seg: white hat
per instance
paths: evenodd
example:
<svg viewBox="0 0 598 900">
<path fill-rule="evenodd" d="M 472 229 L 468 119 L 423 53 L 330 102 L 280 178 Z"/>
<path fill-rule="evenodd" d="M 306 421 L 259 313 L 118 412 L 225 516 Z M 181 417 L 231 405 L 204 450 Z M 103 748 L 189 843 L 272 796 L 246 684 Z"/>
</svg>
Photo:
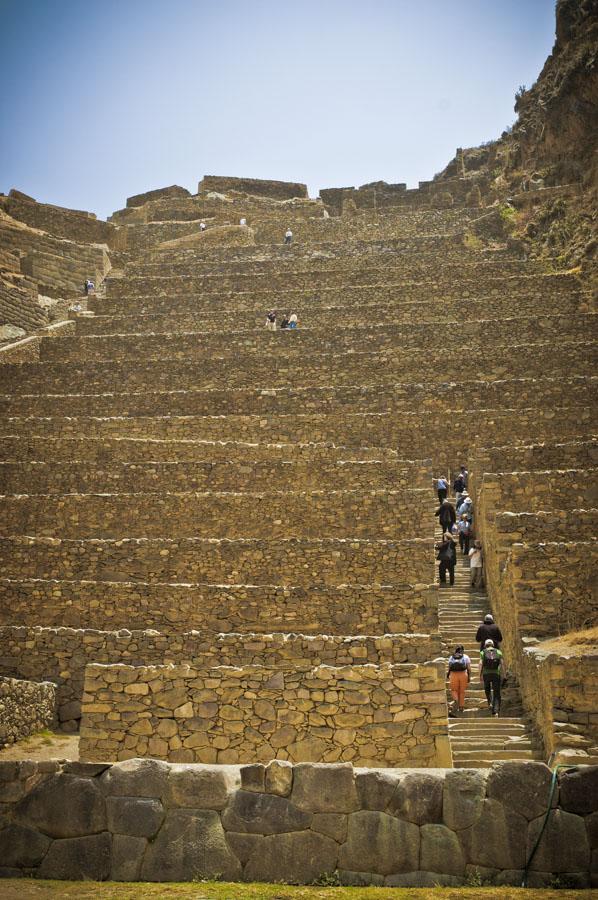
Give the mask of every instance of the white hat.
<svg viewBox="0 0 598 900">
<path fill-rule="evenodd" d="M 491 639 L 487 639 L 484 644 L 485 647 L 494 647 L 494 641 Z"/>
</svg>

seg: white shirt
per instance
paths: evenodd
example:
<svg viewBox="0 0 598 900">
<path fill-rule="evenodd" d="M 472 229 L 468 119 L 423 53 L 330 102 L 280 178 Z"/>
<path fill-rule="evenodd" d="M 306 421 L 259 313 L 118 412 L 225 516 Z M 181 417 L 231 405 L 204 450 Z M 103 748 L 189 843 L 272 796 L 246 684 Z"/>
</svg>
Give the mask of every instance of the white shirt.
<svg viewBox="0 0 598 900">
<path fill-rule="evenodd" d="M 286 233 L 285 237 L 292 237 L 292 231 L 289 229 Z"/>
<path fill-rule="evenodd" d="M 289 320 L 289 322 L 297 322 L 298 317 L 297 316 L 297 315 L 293 313 L 290 317 Z"/>
<path fill-rule="evenodd" d="M 240 225 L 242 226 L 246 225 L 246 218 L 241 218 L 240 221 Z"/>
<path fill-rule="evenodd" d="M 482 550 L 477 548 L 473 548 L 469 550 L 470 568 L 482 568 Z"/>
</svg>

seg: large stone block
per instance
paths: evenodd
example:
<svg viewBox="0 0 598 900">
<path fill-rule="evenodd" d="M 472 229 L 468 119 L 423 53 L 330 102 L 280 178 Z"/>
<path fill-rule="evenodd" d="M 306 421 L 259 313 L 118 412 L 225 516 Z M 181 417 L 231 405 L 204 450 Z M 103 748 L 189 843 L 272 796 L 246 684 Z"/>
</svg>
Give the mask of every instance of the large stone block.
<svg viewBox="0 0 598 900">
<path fill-rule="evenodd" d="M 148 845 L 141 869 L 141 879 L 147 881 L 191 881 L 203 878 L 219 878 L 232 881 L 241 879 L 241 865 L 227 844 L 218 813 L 212 810 L 179 809 L 170 811 L 156 839 Z"/>
<path fill-rule="evenodd" d="M 111 854 L 111 836 L 107 831 L 100 834 L 53 841 L 38 870 L 39 878 L 70 880 L 88 880 L 101 881 L 106 880 L 110 876 Z"/>
<path fill-rule="evenodd" d="M 420 843 L 419 828 L 412 823 L 404 822 L 384 813 L 373 811 L 359 811 L 349 815 L 347 841 L 341 846 L 339 854 L 339 868 L 355 871 L 371 872 L 383 875 L 417 870 L 419 863 L 419 847 Z"/>
<path fill-rule="evenodd" d="M 347 813 L 359 808 L 359 803 L 351 764 L 324 764 L 300 763 L 295 766 L 292 799 L 298 808 L 315 812 L 330 812 Z"/>
<path fill-rule="evenodd" d="M 166 796 L 166 801 L 170 806 L 220 810 L 224 809 L 236 790 L 240 787 L 240 780 L 239 771 L 236 767 L 224 765 L 218 767 L 198 764 L 171 764 L 169 768 L 168 789 Z"/>
<path fill-rule="evenodd" d="M 10 824 L 0 831 L 0 858 L 2 866 L 9 867 L 22 867 L 27 868 L 37 866 L 43 858 L 50 844 L 50 838 L 32 829 L 16 824 Z"/>
<path fill-rule="evenodd" d="M 582 766 L 574 770 L 564 772 L 560 778 L 560 804 L 565 811 L 581 815 L 587 815 L 598 811 L 598 766 Z"/>
<path fill-rule="evenodd" d="M 106 814 L 104 797 L 96 781 L 89 779 L 60 773 L 51 776 L 39 784 L 17 804 L 14 815 L 17 822 L 36 829 L 54 838 L 70 838 L 102 832 L 106 829 Z"/>
<path fill-rule="evenodd" d="M 557 809 L 550 812 L 545 830 L 531 865 L 531 871 L 562 873 L 587 872 L 590 865 L 590 848 L 584 821 L 582 817 Z M 543 824 L 544 817 L 540 817 L 530 822 L 527 838 L 527 855 L 529 856 L 536 842 Z"/>
<path fill-rule="evenodd" d="M 400 777 L 399 773 L 391 769 L 356 769 L 355 774 L 355 782 L 360 805 L 363 809 L 385 811 L 394 795 Z"/>
<path fill-rule="evenodd" d="M 108 828 L 111 832 L 139 837 L 152 838 L 157 832 L 164 819 L 164 809 L 160 801 L 150 798 L 122 797 L 108 797 L 106 803 L 107 810 Z"/>
<path fill-rule="evenodd" d="M 112 840 L 112 857 L 110 879 L 114 881 L 137 881 L 139 878 L 142 860 L 147 844 L 147 839 L 123 834 L 114 834 Z"/>
<path fill-rule="evenodd" d="M 429 872 L 440 873 L 457 876 L 462 876 L 465 868 L 465 863 L 459 840 L 456 834 L 444 825 L 436 824 L 424 824 L 420 830 L 421 846 L 420 863 L 421 869 Z"/>
<path fill-rule="evenodd" d="M 443 794 L 444 778 L 438 774 L 419 771 L 412 771 L 405 773 L 401 773 L 394 793 L 387 808 L 388 812 L 402 819 L 421 825 L 432 823 L 438 823 L 442 821 Z"/>
<path fill-rule="evenodd" d="M 233 799 L 222 815 L 223 826 L 227 831 L 270 834 L 304 830 L 309 827 L 312 819 L 312 813 L 301 809 L 286 798 L 270 794 L 264 794 L 238 790 Z"/>
<path fill-rule="evenodd" d="M 300 831 L 292 833 L 278 834 L 266 836 L 250 857 L 244 869 L 244 880 L 249 881 L 258 881 L 300 883 L 311 883 L 319 877 L 334 872 L 337 867 L 338 845 L 331 838 L 308 831 Z"/>
<path fill-rule="evenodd" d="M 458 833 L 467 862 L 482 867 L 500 869 L 521 869 L 525 864 L 525 848 L 527 832 L 527 820 L 507 806 L 503 806 L 498 800 L 485 799 L 481 803 L 478 817 L 474 824 Z"/>
<path fill-rule="evenodd" d="M 168 786 L 169 767 L 166 763 L 156 760 L 135 758 L 114 764 L 101 777 L 100 783 L 106 795 L 115 796 L 126 796 L 145 797 L 161 799 L 167 794 Z"/>
<path fill-rule="evenodd" d="M 455 832 L 464 829 L 472 825 L 479 819 L 486 790 L 486 781 L 487 773 L 482 770 L 468 769 L 457 769 L 446 773 L 444 780 L 443 797 L 443 822 Z"/>
<path fill-rule="evenodd" d="M 529 820 L 538 817 L 547 809 L 552 776 L 549 768 L 544 763 L 531 761 L 523 764 L 518 761 L 503 761 L 495 764 L 489 774 L 487 782 L 487 798 L 498 801 Z M 556 794 L 554 802 L 559 798 Z"/>
</svg>

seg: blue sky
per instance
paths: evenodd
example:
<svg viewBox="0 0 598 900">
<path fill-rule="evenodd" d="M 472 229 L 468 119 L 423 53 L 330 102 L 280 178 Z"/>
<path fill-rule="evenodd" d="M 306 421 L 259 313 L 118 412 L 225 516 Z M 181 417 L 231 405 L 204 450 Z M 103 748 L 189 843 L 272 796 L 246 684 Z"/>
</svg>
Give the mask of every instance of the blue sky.
<svg viewBox="0 0 598 900">
<path fill-rule="evenodd" d="M 312 197 L 323 187 L 355 185 L 379 179 L 415 185 L 443 168 L 458 146 L 472 146 L 499 135 L 514 119 L 514 94 L 520 84 L 533 84 L 554 42 L 554 0 L 222 0 L 0 0 L 0 192 L 16 187 L 43 201 L 92 211 L 103 217 L 125 205 L 126 196 L 176 182 L 195 192 L 202 174 L 236 175 L 307 182 Z"/>
</svg>

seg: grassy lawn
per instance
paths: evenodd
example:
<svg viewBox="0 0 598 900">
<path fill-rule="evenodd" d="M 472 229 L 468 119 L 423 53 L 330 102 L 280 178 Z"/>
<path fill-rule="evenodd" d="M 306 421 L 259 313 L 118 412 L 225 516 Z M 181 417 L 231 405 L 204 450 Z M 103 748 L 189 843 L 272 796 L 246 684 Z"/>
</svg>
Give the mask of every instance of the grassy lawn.
<svg viewBox="0 0 598 900">
<path fill-rule="evenodd" d="M 24 879 L 9 879 L 1 882 L 3 900 L 36 900 L 36 898 L 62 900 L 140 900 L 223 900 L 441 900 L 460 900 L 464 897 L 473 900 L 481 897 L 485 900 L 507 900 L 511 898 L 535 900 L 563 900 L 598 896 L 598 891 L 544 890 L 505 888 L 453 888 L 420 889 L 410 888 L 311 887 L 268 884 L 247 884 L 208 882 L 186 883 L 113 883 L 44 881 Z"/>
</svg>

